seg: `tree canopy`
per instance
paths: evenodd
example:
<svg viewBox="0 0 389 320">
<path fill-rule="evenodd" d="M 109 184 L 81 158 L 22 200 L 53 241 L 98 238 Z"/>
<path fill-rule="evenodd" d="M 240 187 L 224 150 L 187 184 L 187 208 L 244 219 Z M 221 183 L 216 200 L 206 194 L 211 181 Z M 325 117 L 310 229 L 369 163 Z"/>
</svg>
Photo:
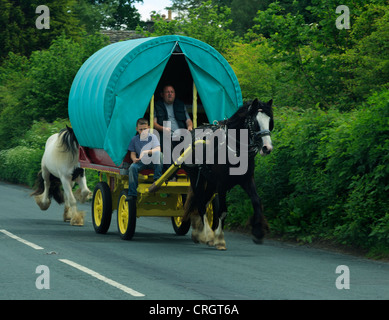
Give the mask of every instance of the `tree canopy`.
<svg viewBox="0 0 389 320">
<path fill-rule="evenodd" d="M 140 15 L 134 6 L 134 2 L 142 2 L 142 0 L 48 0 L 44 2 L 50 11 L 50 29 L 37 29 L 35 24 L 40 14 L 36 12 L 36 8 L 43 3 L 38 0 L 0 0 L 0 62 L 11 52 L 29 56 L 35 50 L 47 49 L 53 40 L 59 36 L 65 35 L 76 40 L 81 38 L 83 32 L 94 33 L 99 31 L 103 28 L 116 29 L 125 29 L 134 30 L 140 22 Z"/>
</svg>

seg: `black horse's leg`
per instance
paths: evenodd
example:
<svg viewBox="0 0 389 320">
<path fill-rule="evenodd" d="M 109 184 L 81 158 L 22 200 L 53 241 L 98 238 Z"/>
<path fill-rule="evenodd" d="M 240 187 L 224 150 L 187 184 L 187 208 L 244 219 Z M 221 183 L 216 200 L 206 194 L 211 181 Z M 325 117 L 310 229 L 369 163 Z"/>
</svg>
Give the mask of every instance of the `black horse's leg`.
<svg viewBox="0 0 389 320">
<path fill-rule="evenodd" d="M 227 212 L 226 199 L 226 191 L 224 187 L 219 186 L 218 191 L 218 198 L 219 204 L 217 212 L 215 210 L 216 214 L 216 216 L 214 213 L 214 223 L 215 239 L 214 246 L 219 250 L 226 250 L 226 245 L 224 237 L 223 229 L 224 225 L 224 220 Z"/>
<path fill-rule="evenodd" d="M 191 203 L 188 203 L 187 210 L 191 212 L 192 232 L 192 240 L 196 243 L 200 242 L 212 245 L 214 240 L 214 234 L 212 230 L 209 225 L 208 221 L 206 217 L 206 205 L 211 197 L 210 192 L 210 188 L 207 184 L 206 178 L 200 175 L 197 178 L 195 184 L 191 176 L 191 182 L 193 194 L 189 199 Z"/>
<path fill-rule="evenodd" d="M 208 244 L 210 246 L 214 246 L 214 239 L 215 235 L 214 234 L 215 222 L 218 221 L 217 211 L 213 210 L 211 215 L 208 218 L 208 214 L 207 210 L 210 202 L 213 196 L 216 191 L 216 185 L 208 180 L 206 180 L 203 193 L 199 198 L 199 208 L 198 206 L 199 213 L 202 219 L 203 228 L 200 233 L 199 238 L 200 242 Z M 212 225 L 212 230 L 211 228 Z"/>
<path fill-rule="evenodd" d="M 224 228 L 224 222 L 227 214 L 227 210 L 226 195 L 227 191 L 224 187 L 220 187 L 218 191 L 219 199 L 219 217 L 222 223 L 222 228 Z"/>
<path fill-rule="evenodd" d="M 262 207 L 261 200 L 256 191 L 256 188 L 254 180 L 254 176 L 253 176 L 242 183 L 241 184 L 242 187 L 250 197 L 254 210 L 254 214 L 251 221 L 252 229 L 253 241 L 257 244 L 262 244 L 267 228 L 267 223 L 265 219 L 262 211 Z"/>
</svg>

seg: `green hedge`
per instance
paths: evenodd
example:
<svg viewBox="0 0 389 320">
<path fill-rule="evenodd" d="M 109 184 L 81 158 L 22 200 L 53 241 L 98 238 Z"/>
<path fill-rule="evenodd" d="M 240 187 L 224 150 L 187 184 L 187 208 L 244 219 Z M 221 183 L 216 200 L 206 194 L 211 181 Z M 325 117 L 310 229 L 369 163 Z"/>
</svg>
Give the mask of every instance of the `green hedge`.
<svg viewBox="0 0 389 320">
<path fill-rule="evenodd" d="M 263 201 L 265 212 L 273 233 L 309 242 L 315 239 L 330 239 L 345 244 L 370 249 L 372 253 L 389 254 L 389 100 L 389 92 L 385 91 L 371 97 L 366 104 L 357 110 L 345 114 L 335 110 L 323 111 L 319 109 L 313 109 L 300 112 L 284 108 L 275 110 L 275 123 L 276 129 L 272 136 L 274 151 L 270 156 L 264 157 L 257 156 L 257 162 L 255 176 L 258 191 Z M 251 202 L 240 188 L 234 188 L 228 197 L 230 215 L 227 222 L 231 226 L 244 225 L 252 213 Z"/>
<path fill-rule="evenodd" d="M 43 155 L 45 145 L 47 138 L 53 134 L 58 132 L 67 125 L 69 125 L 69 120 L 59 119 L 52 123 L 48 123 L 43 120 L 39 122 L 34 122 L 30 130 L 27 131 L 21 138 L 17 140 L 17 146 L 9 149 L 0 150 L 0 179 L 6 181 L 16 183 L 25 184 L 31 187 L 34 185 L 37 174 L 41 167 L 41 159 Z"/>
</svg>

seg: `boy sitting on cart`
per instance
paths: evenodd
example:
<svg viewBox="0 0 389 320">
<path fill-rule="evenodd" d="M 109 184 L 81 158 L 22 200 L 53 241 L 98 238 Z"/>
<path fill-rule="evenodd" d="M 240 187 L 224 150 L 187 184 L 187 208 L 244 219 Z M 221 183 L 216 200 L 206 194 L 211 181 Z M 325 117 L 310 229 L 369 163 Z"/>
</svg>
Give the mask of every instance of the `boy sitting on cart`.
<svg viewBox="0 0 389 320">
<path fill-rule="evenodd" d="M 129 145 L 128 149 L 130 152 L 132 163 L 129 168 L 129 183 L 128 196 L 127 200 L 130 200 L 132 196 L 136 199 L 137 195 L 138 179 L 138 172 L 144 169 L 154 169 L 154 181 L 158 180 L 161 176 L 163 167 L 161 156 L 160 144 L 156 135 L 149 132 L 149 127 L 148 120 L 141 118 L 137 120 L 136 131 L 139 133 L 133 137 Z"/>
</svg>

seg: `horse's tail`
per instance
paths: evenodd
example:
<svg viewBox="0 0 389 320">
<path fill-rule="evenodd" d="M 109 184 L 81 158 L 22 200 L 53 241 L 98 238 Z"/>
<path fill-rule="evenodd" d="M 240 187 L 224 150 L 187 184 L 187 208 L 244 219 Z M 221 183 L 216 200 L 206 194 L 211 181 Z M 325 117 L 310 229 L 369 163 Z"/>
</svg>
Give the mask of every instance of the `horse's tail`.
<svg viewBox="0 0 389 320">
<path fill-rule="evenodd" d="M 49 199 L 54 198 L 57 203 L 60 204 L 64 203 L 64 196 L 63 192 L 61 188 L 61 183 L 60 179 L 51 174 L 50 175 L 50 182 L 49 195 Z M 36 196 L 41 195 L 44 191 L 44 181 L 41 169 L 38 173 L 33 190 L 33 192 L 29 195 L 32 196 Z"/>
<path fill-rule="evenodd" d="M 79 144 L 77 139 L 72 128 L 67 126 L 59 132 L 59 137 L 60 143 L 64 150 L 64 152 L 71 152 L 73 155 L 73 157 L 78 156 L 78 150 Z"/>
<path fill-rule="evenodd" d="M 35 183 L 33 187 L 33 192 L 29 195 L 32 196 L 41 195 L 44 191 L 44 181 L 42 175 L 42 171 L 40 170 L 37 175 L 37 177 L 35 181 Z"/>
</svg>

